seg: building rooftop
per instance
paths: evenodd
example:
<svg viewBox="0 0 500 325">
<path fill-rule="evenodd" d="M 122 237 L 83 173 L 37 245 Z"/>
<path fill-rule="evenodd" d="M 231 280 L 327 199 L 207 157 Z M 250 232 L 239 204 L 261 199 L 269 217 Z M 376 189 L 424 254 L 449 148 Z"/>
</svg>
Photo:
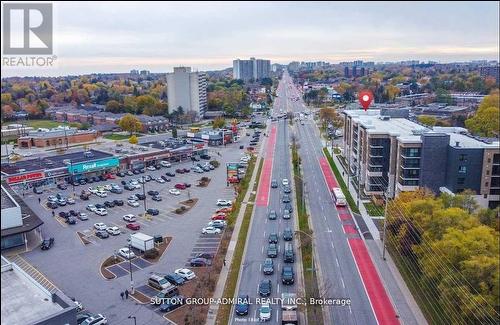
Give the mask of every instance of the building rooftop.
<svg viewBox="0 0 500 325">
<path fill-rule="evenodd" d="M 3 186 L 1 188 L 1 210 L 15 207 L 19 207 L 19 206 L 7 192 Z"/>
<path fill-rule="evenodd" d="M 2 164 L 1 168 L 2 174 L 12 175 L 20 173 L 24 170 L 24 172 L 29 171 L 48 170 L 65 167 L 68 165 L 63 161 L 69 160 L 73 163 L 77 163 L 97 160 L 100 159 L 112 157 L 112 154 L 95 150 L 89 150 L 92 154 L 92 156 L 85 156 L 83 150 L 63 154 L 56 154 L 56 152 L 52 152 L 47 156 L 13 162 L 9 164 Z"/>
<path fill-rule="evenodd" d="M 444 127 L 436 127 L 432 129 L 410 120 L 406 118 L 396 118 L 392 117 L 383 119 L 380 114 L 381 110 L 373 110 L 371 109 L 366 111 L 362 110 L 346 110 L 342 112 L 346 115 L 349 116 L 356 122 L 363 126 L 368 134 L 380 134 L 393 136 L 404 143 L 421 143 L 421 134 L 425 133 L 446 134 L 450 134 L 450 146 L 456 146 L 456 142 L 459 142 L 461 147 L 468 148 L 494 148 L 499 146 L 499 139 L 485 139 L 478 137 L 474 137 L 468 134 L 463 134 L 468 131 L 462 128 Z"/>
<path fill-rule="evenodd" d="M 69 128 L 65 130 L 64 128 L 60 129 L 59 128 L 55 129 L 45 130 L 40 129 L 29 131 L 27 136 L 21 137 L 21 139 L 24 138 L 47 138 L 60 137 L 71 136 L 76 134 L 80 134 L 95 133 L 95 131 L 93 130 L 78 130 L 74 128 Z"/>
<path fill-rule="evenodd" d="M 31 324 L 65 309 L 58 304 L 52 302 L 50 293 L 36 285 L 34 280 L 17 269 L 8 263 L 2 258 L 1 287 L 1 295 L 2 305 L 1 312 L 2 324 Z"/>
</svg>

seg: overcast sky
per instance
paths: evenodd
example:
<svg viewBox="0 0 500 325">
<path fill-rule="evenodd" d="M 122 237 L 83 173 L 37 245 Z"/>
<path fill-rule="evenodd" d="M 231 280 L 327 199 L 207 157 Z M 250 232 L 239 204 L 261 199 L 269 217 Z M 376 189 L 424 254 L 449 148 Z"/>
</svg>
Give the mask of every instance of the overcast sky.
<svg viewBox="0 0 500 325">
<path fill-rule="evenodd" d="M 499 59 L 499 2 L 452 2 L 414 3 L 382 2 L 376 3 L 310 2 L 222 3 L 92 2 L 55 2 L 54 7 L 54 43 L 57 56 L 57 68 L 42 70 L 2 69 L 2 76 L 19 75 L 60 75 L 99 72 L 126 72 L 132 69 L 147 69 L 153 72 L 170 72 L 173 66 L 184 65 L 201 70 L 210 70 L 230 67 L 234 58 L 256 57 L 269 59 L 274 63 L 287 63 L 291 61 L 322 61 L 337 62 L 358 59 L 373 61 L 390 61 L 415 59 L 445 62 L 478 59 Z"/>
</svg>

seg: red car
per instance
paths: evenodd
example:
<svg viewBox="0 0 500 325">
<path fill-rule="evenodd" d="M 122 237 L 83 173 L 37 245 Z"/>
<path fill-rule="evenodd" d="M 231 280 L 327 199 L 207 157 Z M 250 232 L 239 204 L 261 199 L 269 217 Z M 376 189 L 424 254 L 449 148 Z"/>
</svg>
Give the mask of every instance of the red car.
<svg viewBox="0 0 500 325">
<path fill-rule="evenodd" d="M 178 189 L 183 190 L 187 188 L 188 187 L 184 184 L 179 183 L 175 185 L 175 188 Z"/>
<path fill-rule="evenodd" d="M 137 223 L 129 223 L 125 226 L 128 228 L 132 230 L 138 230 L 140 229 L 140 225 Z"/>
<path fill-rule="evenodd" d="M 239 183 L 239 179 L 237 177 L 233 176 L 231 177 L 229 177 L 228 180 L 229 183 Z"/>
<path fill-rule="evenodd" d="M 105 174 L 104 177 L 107 179 L 115 179 L 115 176 L 113 174 L 107 173 L 109 174 Z"/>
<path fill-rule="evenodd" d="M 180 174 L 184 174 L 184 169 L 176 169 L 176 173 Z"/>
<path fill-rule="evenodd" d="M 217 214 L 222 213 L 230 213 L 232 210 L 232 208 L 228 207 L 224 208 L 222 208 L 216 211 Z"/>
<path fill-rule="evenodd" d="M 212 220 L 226 220 L 226 215 L 224 214 L 214 214 L 211 219 Z"/>
</svg>

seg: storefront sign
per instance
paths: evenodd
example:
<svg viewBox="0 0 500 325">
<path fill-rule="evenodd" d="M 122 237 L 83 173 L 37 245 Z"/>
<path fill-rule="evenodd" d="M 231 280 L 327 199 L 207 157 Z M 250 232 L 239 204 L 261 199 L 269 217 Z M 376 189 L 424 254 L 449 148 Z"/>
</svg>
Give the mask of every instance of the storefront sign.
<svg viewBox="0 0 500 325">
<path fill-rule="evenodd" d="M 80 173 L 82 173 L 105 169 L 119 166 L 119 158 L 115 157 L 111 158 L 97 161 L 82 163 L 75 164 L 68 166 L 68 171 L 73 174 Z"/>
<path fill-rule="evenodd" d="M 68 174 L 68 173 L 67 169 L 58 169 L 56 170 L 47 171 L 46 170 L 45 175 L 47 178 L 63 176 Z"/>
<path fill-rule="evenodd" d="M 7 178 L 7 183 L 10 184 L 22 182 L 37 180 L 42 179 L 46 176 L 44 172 L 31 172 L 33 173 L 29 173 L 20 175 L 12 176 Z"/>
</svg>

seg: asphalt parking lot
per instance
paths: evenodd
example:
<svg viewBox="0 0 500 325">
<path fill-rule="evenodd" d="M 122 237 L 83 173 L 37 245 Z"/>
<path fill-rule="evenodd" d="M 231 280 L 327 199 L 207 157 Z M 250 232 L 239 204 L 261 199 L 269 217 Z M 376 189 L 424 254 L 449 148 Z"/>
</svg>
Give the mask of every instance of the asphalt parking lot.
<svg viewBox="0 0 500 325">
<path fill-rule="evenodd" d="M 119 293 L 130 287 L 129 265 L 118 266 L 113 272 L 121 273 L 117 279 L 105 280 L 98 271 L 101 263 L 119 249 L 126 246 L 128 235 L 134 231 L 128 229 L 122 217 L 126 214 L 137 215 L 144 212 L 143 200 L 138 208 L 127 206 L 127 197 L 135 193 L 143 193 L 142 188 L 132 191 L 124 190 L 122 194 L 108 193 L 108 197 L 102 199 L 93 194 L 88 201 L 80 200 L 79 195 L 82 190 L 99 185 L 115 183 L 123 189 L 122 180 L 137 179 L 145 174 L 156 177 L 179 168 L 189 168 L 194 164 L 190 161 L 175 164 L 171 167 L 132 176 L 118 177 L 106 181 L 74 187 L 76 204 L 59 207 L 55 212 L 74 210 L 86 213 L 90 219 L 86 221 L 78 220 L 76 225 L 68 225 L 60 218 L 54 218 L 51 211 L 44 204 L 48 196 L 60 193 L 67 197 L 73 194 L 73 188 L 70 184 L 66 190 L 60 190 L 55 187 L 45 191 L 40 195 L 26 192 L 24 200 L 45 223 L 42 227 L 43 237 L 55 237 L 55 245 L 48 251 L 34 250 L 22 255 L 26 260 L 44 274 L 60 289 L 70 296 L 75 297 L 90 311 L 105 314 L 110 324 L 121 324 L 127 321 L 127 317 L 131 314 L 135 315 L 139 324 L 161 323 L 165 321 L 158 313 L 139 305 L 133 300 L 122 301 Z M 238 162 L 244 151 L 238 148 L 243 144 L 246 148 L 249 138 L 244 136 L 239 143 L 231 144 L 226 147 L 211 148 L 209 154 L 221 163 L 219 168 L 202 174 L 192 172 L 171 177 L 171 182 L 162 184 L 152 181 L 145 184 L 145 191 L 154 190 L 159 192 L 163 199 L 159 202 L 151 200 L 151 196 L 147 195 L 147 208 L 157 208 L 160 213 L 150 219 L 138 218 L 137 222 L 142 228 L 138 231 L 151 235 L 172 236 L 172 240 L 159 262 L 149 266 L 138 265 L 134 262 L 133 277 L 135 287 L 145 285 L 150 272 L 169 273 L 178 268 L 185 267 L 187 260 L 199 252 L 217 252 L 220 235 L 202 235 L 201 230 L 209 222 L 212 215 L 217 209 L 216 203 L 217 199 L 234 199 L 234 188 L 226 186 L 226 162 Z M 84 209 L 89 204 L 94 204 L 121 198 L 124 202 L 123 206 L 108 208 L 108 215 L 100 216 Z M 109 226 L 117 226 L 122 234 L 103 239 L 94 235 L 93 223 L 102 222 Z M 181 215 L 177 215 L 172 211 L 179 206 L 179 201 L 185 201 L 188 197 L 200 199 L 191 210 Z M 189 196 L 187 190 L 181 190 L 181 195 L 173 196 L 167 192 L 177 183 L 190 182 Z M 210 177 L 211 181 L 207 188 L 197 187 L 197 180 L 204 176 Z M 83 233 L 90 243 L 85 245 L 76 232 Z M 220 152 L 221 156 L 215 154 L 214 150 Z M 42 205 L 37 201 L 40 196 Z"/>
</svg>

